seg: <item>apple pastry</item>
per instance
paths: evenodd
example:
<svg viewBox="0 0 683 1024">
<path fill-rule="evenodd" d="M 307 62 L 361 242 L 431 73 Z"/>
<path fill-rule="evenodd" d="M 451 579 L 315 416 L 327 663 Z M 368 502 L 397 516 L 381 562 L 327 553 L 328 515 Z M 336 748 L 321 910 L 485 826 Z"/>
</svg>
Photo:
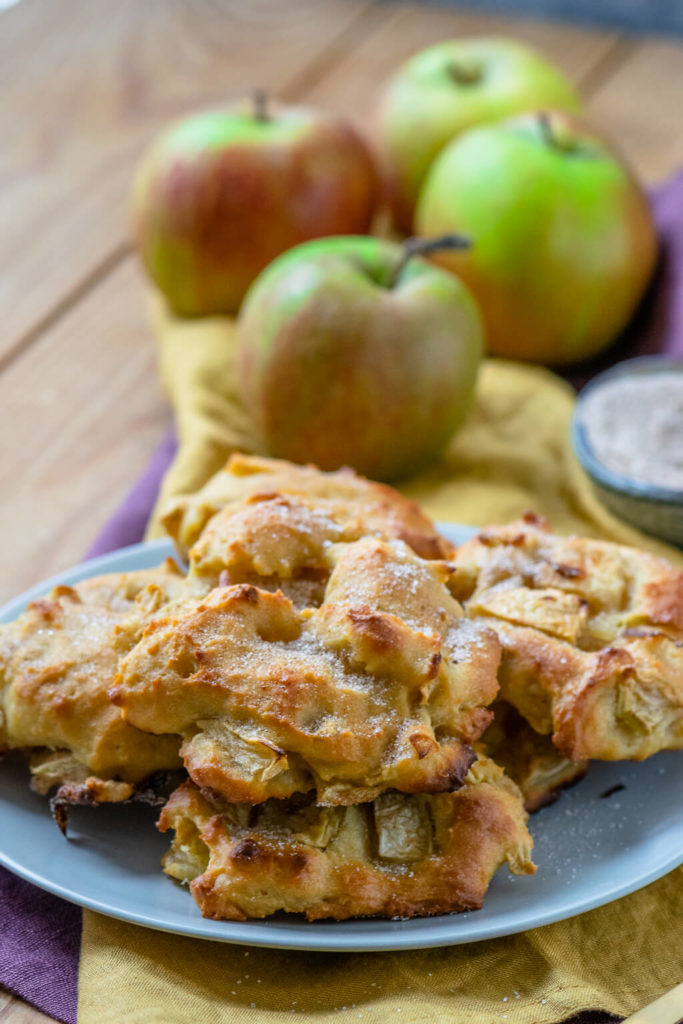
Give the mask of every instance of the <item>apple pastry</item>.
<svg viewBox="0 0 683 1024">
<path fill-rule="evenodd" d="M 363 533 L 372 533 L 379 529 L 381 536 L 403 540 L 422 558 L 445 558 L 452 553 L 452 545 L 438 534 L 429 518 L 424 515 L 416 503 L 406 498 L 389 486 L 367 480 L 349 469 L 325 473 L 312 466 L 301 466 L 282 460 L 234 454 L 223 469 L 217 473 L 195 494 L 171 499 L 163 514 L 163 526 L 175 542 L 181 556 L 185 559 L 211 518 L 224 507 L 237 504 L 252 496 L 300 496 L 314 502 L 320 501 L 327 510 L 336 509 L 336 519 L 366 523 Z"/>
<path fill-rule="evenodd" d="M 147 617 L 182 592 L 183 575 L 170 559 L 157 569 L 91 578 L 71 587 L 57 586 L 48 597 L 32 602 L 16 621 L 0 627 L 0 750 L 19 749 L 29 752 L 33 789 L 45 794 L 57 786 L 56 805 L 83 802 L 115 802 L 128 799 L 154 773 L 180 767 L 178 736 L 151 736 L 126 723 L 107 695 L 118 669 L 119 658 L 137 643 Z"/>
<path fill-rule="evenodd" d="M 221 585 L 199 600 L 164 609 L 148 624 L 138 645 L 123 658 L 111 696 L 131 726 L 157 734 L 180 733 L 183 737 L 182 758 L 193 781 L 227 801 L 253 804 L 314 790 L 319 803 L 327 805 L 365 803 L 390 788 L 406 793 L 449 791 L 460 786 L 475 756 L 471 747 L 492 719 L 487 707 L 496 695 L 499 645 L 494 632 L 467 619 L 446 586 L 452 571 L 448 562 L 420 558 L 405 542 L 366 537 L 356 541 L 317 544 L 315 531 L 302 528 L 298 513 L 308 515 L 307 505 L 298 505 L 289 526 L 297 536 L 287 546 L 290 562 L 276 543 L 251 550 L 246 516 L 240 519 L 246 541 L 231 550 Z M 254 571 L 260 567 L 269 583 L 281 573 L 284 579 L 303 551 L 308 565 L 312 550 L 321 573 L 319 600 L 295 604 L 291 595 L 253 585 Z M 264 502 L 248 502 L 243 507 L 259 524 Z M 243 572 L 250 582 L 231 582 Z"/>
<path fill-rule="evenodd" d="M 527 817 L 584 774 L 589 758 L 641 758 L 664 748 L 683 747 L 683 573 L 643 552 L 608 543 L 556 536 L 535 516 L 487 530 L 454 551 L 417 507 L 391 490 L 344 471 L 328 473 L 272 460 L 235 456 L 198 496 L 177 500 L 165 520 L 189 561 L 187 574 L 170 562 L 156 569 L 91 579 L 32 603 L 18 621 L 0 627 L 0 749 L 28 752 L 34 790 L 56 793 L 56 818 L 63 824 L 67 803 L 117 802 L 141 795 L 155 774 L 184 766 L 190 778 L 170 796 L 159 825 L 176 833 L 163 865 L 169 875 L 189 884 L 203 915 L 238 920 L 289 910 L 312 919 L 436 914 L 479 908 L 492 875 L 505 861 L 514 873 L 533 872 Z"/>
<path fill-rule="evenodd" d="M 536 870 L 531 860 L 532 841 L 526 826 L 526 816 L 518 789 L 494 763 L 483 758 L 472 767 L 457 793 L 408 795 L 388 790 L 371 802 L 348 806 L 319 806 L 309 795 L 268 801 L 255 807 L 223 802 L 207 796 L 191 781 L 173 792 L 161 815 L 159 829 L 175 831 L 172 847 L 163 860 L 164 870 L 172 877 L 188 883 L 204 917 L 235 920 L 264 917 L 281 910 L 304 914 L 309 920 L 366 916 L 395 917 L 425 916 L 480 908 L 493 874 L 506 862 L 514 874 L 530 874 Z"/>
<path fill-rule="evenodd" d="M 545 521 L 530 515 L 510 525 L 485 530 L 458 549 L 451 588 L 471 619 L 494 629 L 504 648 L 500 670 L 501 695 L 517 709 L 538 733 L 551 734 L 558 749 L 574 762 L 594 758 L 610 760 L 642 759 L 660 750 L 683 748 L 683 572 L 647 553 L 616 544 L 551 534 Z"/>
</svg>

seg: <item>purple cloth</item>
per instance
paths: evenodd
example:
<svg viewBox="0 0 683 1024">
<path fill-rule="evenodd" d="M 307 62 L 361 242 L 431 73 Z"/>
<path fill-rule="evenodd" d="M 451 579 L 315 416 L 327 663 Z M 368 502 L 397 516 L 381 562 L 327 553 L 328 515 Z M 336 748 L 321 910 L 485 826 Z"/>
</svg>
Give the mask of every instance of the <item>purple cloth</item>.
<svg viewBox="0 0 683 1024">
<path fill-rule="evenodd" d="M 641 355 L 664 352 L 674 358 L 683 359 L 683 170 L 653 192 L 652 201 L 656 225 L 661 242 L 661 261 L 658 273 L 641 316 L 628 332 L 631 355 Z"/>
<path fill-rule="evenodd" d="M 78 971 L 81 931 L 81 912 L 79 908 L 28 883 L 0 867 L 0 983 L 10 991 L 67 1024 L 76 1024 Z"/>
<path fill-rule="evenodd" d="M 0 941 L 0 984 L 52 1016 L 69 1024 L 75 1024 L 80 933 L 80 910 L 33 887 L 0 868 L 0 918 L 2 922 Z M 655 219 L 662 244 L 662 257 L 653 286 L 629 329 L 605 356 L 566 375 L 578 386 L 607 366 L 619 360 L 659 352 L 683 359 L 683 171 L 653 192 L 652 201 Z M 89 558 L 141 540 L 164 473 L 170 463 L 176 448 L 175 436 L 169 435 L 156 450 L 146 470 L 133 487 L 119 509 L 102 530 L 88 552 Z M 571 1024 L 610 1024 L 621 1019 L 597 1010 L 586 1011 L 571 1019 Z"/>
</svg>

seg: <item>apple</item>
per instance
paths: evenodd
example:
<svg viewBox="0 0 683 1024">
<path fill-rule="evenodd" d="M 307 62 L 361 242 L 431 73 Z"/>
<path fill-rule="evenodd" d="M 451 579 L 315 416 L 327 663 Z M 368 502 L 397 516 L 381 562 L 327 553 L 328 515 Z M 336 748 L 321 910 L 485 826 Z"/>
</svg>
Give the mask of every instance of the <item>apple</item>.
<svg viewBox="0 0 683 1024">
<path fill-rule="evenodd" d="M 133 190 L 134 235 L 144 265 L 177 314 L 188 316 L 235 312 L 251 282 L 274 257 L 305 240 L 326 235 L 366 232 L 371 222 L 378 191 L 375 168 L 366 145 L 349 125 L 328 113 L 297 107 L 268 108 L 259 93 L 251 106 L 246 100 L 231 108 L 203 112 L 183 120 L 163 132 L 148 148 L 136 173 Z"/>
<path fill-rule="evenodd" d="M 430 166 L 441 149 L 457 135 L 473 126 L 544 106 L 578 112 L 582 104 L 572 86 L 562 74 L 533 50 L 513 40 L 502 38 L 465 38 L 439 43 L 416 54 L 401 67 L 384 88 L 375 118 L 375 144 L 387 200 L 397 227 L 407 233 L 413 231 L 413 214 L 420 188 Z"/>
<path fill-rule="evenodd" d="M 471 408 L 483 345 L 481 321 L 474 301 L 461 281 L 415 253 L 415 248 L 372 237 L 334 237 L 303 244 L 280 257 L 261 274 L 248 293 L 239 316 L 240 374 L 244 398 L 267 453 L 296 462 L 313 462 L 327 471 L 347 465 L 374 479 L 394 480 L 418 471 L 438 455 Z M 462 245 L 457 237 L 438 244 Z"/>
<path fill-rule="evenodd" d="M 565 113 L 556 111 L 530 114 L 470 130 L 451 143 L 434 162 L 421 193 L 415 220 L 423 233 L 454 231 L 469 233 L 476 243 L 468 253 L 436 253 L 434 259 L 463 278 L 477 299 L 486 325 L 489 352 L 497 355 L 552 364 L 568 364 L 589 358 L 609 345 L 630 319 L 651 277 L 656 260 L 657 240 L 647 200 L 629 170 L 596 132 Z"/>
</svg>

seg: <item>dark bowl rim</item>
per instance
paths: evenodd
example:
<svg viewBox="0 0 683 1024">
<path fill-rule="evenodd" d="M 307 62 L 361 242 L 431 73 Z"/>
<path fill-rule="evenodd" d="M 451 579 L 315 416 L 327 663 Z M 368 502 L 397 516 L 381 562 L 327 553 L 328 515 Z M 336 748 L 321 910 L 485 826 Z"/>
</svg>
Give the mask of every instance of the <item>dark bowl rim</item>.
<svg viewBox="0 0 683 1024">
<path fill-rule="evenodd" d="M 585 386 L 578 396 L 572 418 L 571 429 L 572 444 L 576 455 L 587 474 L 599 485 L 615 494 L 648 501 L 653 504 L 683 506 L 683 489 L 664 488 L 654 485 L 641 483 L 610 470 L 595 455 L 588 441 L 582 418 L 585 398 L 614 378 L 655 374 L 668 370 L 683 373 L 683 360 L 662 355 L 646 355 L 622 361 L 597 375 Z"/>
</svg>

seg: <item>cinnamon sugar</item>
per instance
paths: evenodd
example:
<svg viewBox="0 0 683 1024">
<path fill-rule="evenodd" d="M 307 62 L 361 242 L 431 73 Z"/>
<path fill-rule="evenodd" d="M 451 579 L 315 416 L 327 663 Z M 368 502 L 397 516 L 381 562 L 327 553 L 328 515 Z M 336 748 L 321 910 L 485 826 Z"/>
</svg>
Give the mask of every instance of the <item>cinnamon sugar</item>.
<svg viewBox="0 0 683 1024">
<path fill-rule="evenodd" d="M 620 378 L 609 381 L 585 397 L 582 420 L 592 452 L 606 468 L 635 482 L 683 492 L 683 373 L 662 373 Z"/>
</svg>

